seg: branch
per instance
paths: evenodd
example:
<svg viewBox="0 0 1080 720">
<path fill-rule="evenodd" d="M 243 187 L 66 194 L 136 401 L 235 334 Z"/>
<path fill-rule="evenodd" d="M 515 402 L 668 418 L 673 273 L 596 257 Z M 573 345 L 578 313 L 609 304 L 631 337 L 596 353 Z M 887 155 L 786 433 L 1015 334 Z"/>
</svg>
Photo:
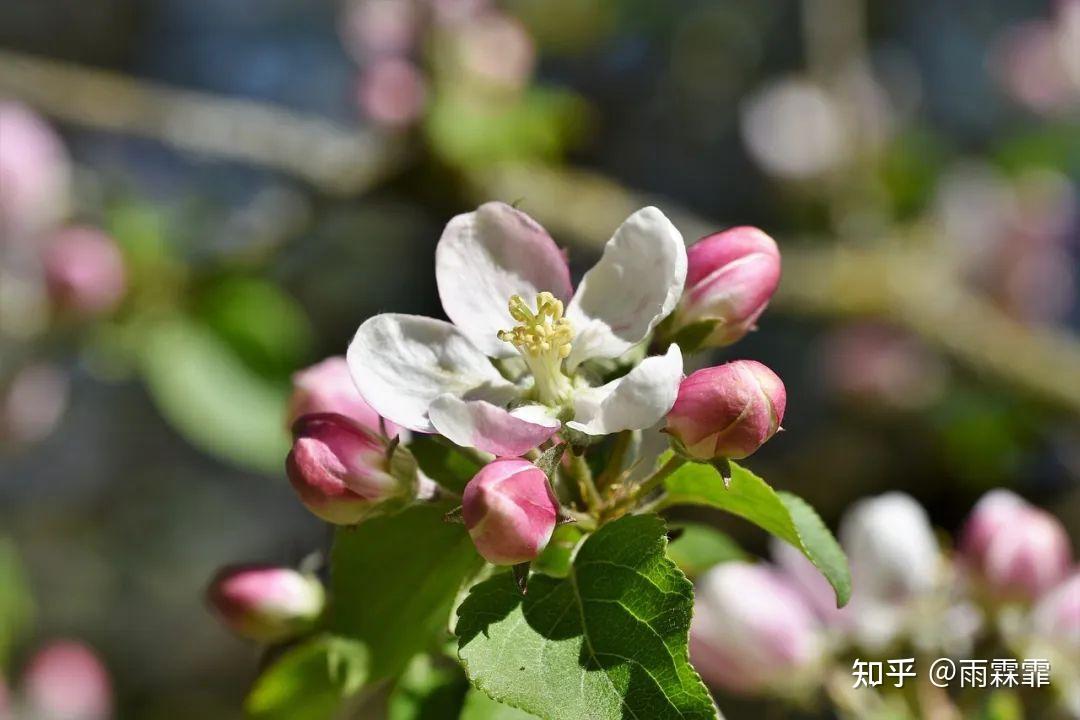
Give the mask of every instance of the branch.
<svg viewBox="0 0 1080 720">
<path fill-rule="evenodd" d="M 182 151 L 255 164 L 295 175 L 334 195 L 360 194 L 400 166 L 405 153 L 403 144 L 397 137 L 345 127 L 326 119 L 295 113 L 265 104 L 173 88 L 104 71 L 0 49 L 0 94 L 13 97 L 58 120 L 96 129 L 152 139 Z"/>
<path fill-rule="evenodd" d="M 0 92 L 22 100 L 54 118 L 98 130 L 125 133 L 156 140 L 179 150 L 251 163 L 293 174 L 335 194 L 357 194 L 377 183 L 400 166 L 406 154 L 399 138 L 345 128 L 327 120 L 290 112 L 264 104 L 169 88 L 112 73 L 0 50 Z M 972 290 L 931 254 L 892 249 L 884 242 L 876 249 L 785 247 L 784 281 L 774 303 L 778 310 L 792 314 L 882 317 L 913 331 L 978 371 L 983 371 L 1079 415 L 1080 408 L 1080 342 L 1068 331 L 1027 326 L 1010 318 Z M 597 250 L 619 223 L 642 205 L 659 204 L 688 238 L 701 237 L 723 226 L 655 198 L 631 191 L 593 172 L 513 165 L 476 174 L 471 180 L 477 198 L 525 199 L 521 206 L 552 228 L 576 237 Z"/>
</svg>

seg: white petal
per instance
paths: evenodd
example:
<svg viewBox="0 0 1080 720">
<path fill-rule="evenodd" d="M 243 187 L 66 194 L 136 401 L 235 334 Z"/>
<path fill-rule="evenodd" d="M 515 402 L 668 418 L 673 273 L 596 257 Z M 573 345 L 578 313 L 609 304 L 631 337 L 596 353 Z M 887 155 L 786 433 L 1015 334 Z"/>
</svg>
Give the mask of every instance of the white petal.
<svg viewBox="0 0 1080 720">
<path fill-rule="evenodd" d="M 492 357 L 510 357 L 517 353 L 512 346 L 498 339 L 497 333 L 516 324 L 507 311 L 511 295 L 521 295 L 531 307 L 538 292 L 547 291 L 566 302 L 573 293 L 566 258 L 545 230 L 529 216 L 504 203 L 492 202 L 480 206 L 475 212 L 455 216 L 447 225 L 436 248 L 436 279 L 443 307 L 447 315 L 477 347 Z"/>
<path fill-rule="evenodd" d="M 476 448 L 500 456 L 519 456 L 551 437 L 560 429 L 561 423 L 549 413 L 545 407 L 536 405 L 522 407 L 509 411 L 484 400 L 465 401 L 453 395 L 442 395 L 430 405 L 430 418 L 437 431 L 458 445 Z"/>
<path fill-rule="evenodd" d="M 681 234 L 660 210 L 648 206 L 631 215 L 619 228 L 606 245 L 601 259 L 584 277 L 566 312 L 576 334 L 568 364 L 571 371 L 583 360 L 594 357 L 617 357 L 645 338 L 655 325 L 673 310 L 683 291 L 687 269 L 687 254 Z"/>
<path fill-rule="evenodd" d="M 566 424 L 572 428 L 591 435 L 604 435 L 628 429 L 642 429 L 650 427 L 661 419 L 673 406 L 683 374 L 683 360 L 679 346 L 672 344 L 666 355 L 647 358 L 623 377 L 600 387 L 577 391 L 574 398 L 575 420 Z"/>
<path fill-rule="evenodd" d="M 436 432 L 428 417 L 428 408 L 434 399 L 446 393 L 462 396 L 506 402 L 516 394 L 516 388 L 503 379 L 487 357 L 450 323 L 425 317 L 399 314 L 381 314 L 366 321 L 361 325 L 348 349 L 347 360 L 352 378 L 365 401 L 380 415 L 411 430 L 430 433 Z"/>
</svg>

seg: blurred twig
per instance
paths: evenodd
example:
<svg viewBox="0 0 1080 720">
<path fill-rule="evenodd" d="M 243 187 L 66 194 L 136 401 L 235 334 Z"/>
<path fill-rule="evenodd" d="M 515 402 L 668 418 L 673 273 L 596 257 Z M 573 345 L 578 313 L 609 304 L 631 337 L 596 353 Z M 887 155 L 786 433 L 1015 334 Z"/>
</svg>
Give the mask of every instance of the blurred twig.
<svg viewBox="0 0 1080 720">
<path fill-rule="evenodd" d="M 14 97 L 59 120 L 97 129 L 153 139 L 184 151 L 257 164 L 298 176 L 329 192 L 344 195 L 360 193 L 385 177 L 403 158 L 403 145 L 394 138 L 344 127 L 325 119 L 291 112 L 270 105 L 166 87 L 101 70 L 0 50 L 0 95 Z"/>
<path fill-rule="evenodd" d="M 109 73 L 0 50 L 0 93 L 16 97 L 62 121 L 154 139 L 182 150 L 272 167 L 304 178 L 323 189 L 339 193 L 358 193 L 378 182 L 399 163 L 404 153 L 396 139 L 346 129 L 332 123 L 257 103 L 168 88 Z M 1030 327 L 1009 318 L 952 274 L 945 264 L 928 254 L 896 249 L 899 243 L 882 243 L 876 248 L 784 246 L 785 278 L 775 302 L 777 308 L 788 313 L 884 317 L 930 340 L 976 370 L 987 372 L 1080 415 L 1080 342 L 1068 331 Z M 556 230 L 570 234 L 598 249 L 620 222 L 643 204 L 659 204 L 690 241 L 723 226 L 678 208 L 667 201 L 635 193 L 600 175 L 582 171 L 516 166 L 476 174 L 472 179 L 477 198 L 523 199 L 522 207 Z"/>
<path fill-rule="evenodd" d="M 898 248 L 907 243 L 882 242 L 871 248 L 784 245 L 784 278 L 774 306 L 783 312 L 827 316 L 880 317 L 901 325 L 942 348 L 977 371 L 992 374 L 1076 414 L 1080 414 L 1080 341 L 1066 330 L 1027 326 L 1010 318 L 952 274 L 947 264 L 930 254 Z M 474 178 L 478 198 L 524 198 L 519 206 L 552 228 L 574 236 L 597 249 L 624 218 L 643 205 L 660 204 L 689 242 L 724 226 L 695 215 L 663 201 L 633 192 L 591 172 L 520 166 L 494 170 Z"/>
</svg>

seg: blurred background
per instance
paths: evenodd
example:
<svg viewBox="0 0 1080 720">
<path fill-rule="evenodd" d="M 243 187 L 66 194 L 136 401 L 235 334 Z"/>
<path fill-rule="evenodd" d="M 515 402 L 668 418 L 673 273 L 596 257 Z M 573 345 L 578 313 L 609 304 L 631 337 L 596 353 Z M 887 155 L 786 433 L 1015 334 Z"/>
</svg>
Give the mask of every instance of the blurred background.
<svg viewBox="0 0 1080 720">
<path fill-rule="evenodd" d="M 811 501 L 830 525 L 855 498 L 900 488 L 922 501 L 937 528 L 953 533 L 977 497 L 991 487 L 1009 487 L 1062 519 L 1075 544 L 1080 535 L 1080 309 L 1077 298 L 1080 180 L 1080 3 L 1024 0 L 793 1 L 487 0 L 0 0 L 0 663 L 12 681 L 35 648 L 53 638 L 76 637 L 99 651 L 110 674 L 119 718 L 236 717 L 256 668 L 257 649 L 227 635 L 203 608 L 202 591 L 216 566 L 232 561 L 297 562 L 329 541 L 328 531 L 298 503 L 284 478 L 285 406 L 292 372 L 343 350 L 361 320 L 384 309 L 441 316 L 433 275 L 433 249 L 446 220 L 491 198 L 515 203 L 547 226 L 581 273 L 619 222 L 640 204 L 657 203 L 690 240 L 732 225 L 757 224 L 779 240 L 786 264 L 780 292 L 755 334 L 711 359 L 750 357 L 772 366 L 789 386 L 788 430 L 752 459 L 755 472 Z M 716 520 L 750 549 L 764 550 L 764 535 L 745 523 Z M 729 717 L 761 717 L 756 705 L 725 704 Z"/>
</svg>

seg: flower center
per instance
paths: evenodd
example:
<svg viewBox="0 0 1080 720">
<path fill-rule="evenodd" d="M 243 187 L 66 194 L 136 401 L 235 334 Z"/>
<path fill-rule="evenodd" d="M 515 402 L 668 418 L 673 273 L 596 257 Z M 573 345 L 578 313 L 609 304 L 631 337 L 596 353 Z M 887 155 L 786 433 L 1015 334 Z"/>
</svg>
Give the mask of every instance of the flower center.
<svg viewBox="0 0 1080 720">
<path fill-rule="evenodd" d="M 571 388 L 570 382 L 562 370 L 562 360 L 570 354 L 573 334 L 571 324 L 564 316 L 564 304 L 548 292 L 542 292 L 537 295 L 535 312 L 520 295 L 513 295 L 509 301 L 509 313 L 519 324 L 508 330 L 502 330 L 497 334 L 500 339 L 511 344 L 521 353 L 534 377 L 535 383 L 534 388 L 539 401 L 550 406 L 557 406 L 567 401 Z"/>
</svg>

